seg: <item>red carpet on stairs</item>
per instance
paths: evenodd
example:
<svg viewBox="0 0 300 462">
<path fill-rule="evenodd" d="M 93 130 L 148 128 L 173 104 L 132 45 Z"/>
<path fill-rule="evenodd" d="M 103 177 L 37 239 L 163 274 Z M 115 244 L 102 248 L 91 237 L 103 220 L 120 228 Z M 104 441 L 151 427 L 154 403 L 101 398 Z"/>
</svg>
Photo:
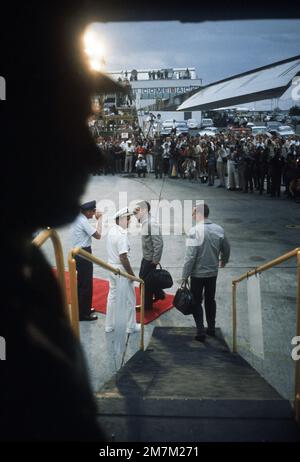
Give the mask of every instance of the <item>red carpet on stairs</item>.
<svg viewBox="0 0 300 462">
<path fill-rule="evenodd" d="M 109 290 L 109 282 L 106 280 L 97 278 L 93 278 L 93 300 L 92 305 L 95 309 L 95 310 L 104 314 L 106 313 L 106 303 Z M 166 298 L 157 302 L 153 304 L 153 308 L 150 313 L 145 312 L 144 324 L 148 324 L 160 316 L 165 312 L 173 308 L 173 300 L 174 296 L 170 294 L 166 294 Z M 65 272 L 66 279 L 67 295 L 68 301 L 70 304 L 70 294 L 69 273 Z M 140 296 L 138 288 L 136 286 L 136 294 L 137 304 L 140 304 Z M 140 314 L 137 310 L 137 322 L 140 322 Z"/>
</svg>

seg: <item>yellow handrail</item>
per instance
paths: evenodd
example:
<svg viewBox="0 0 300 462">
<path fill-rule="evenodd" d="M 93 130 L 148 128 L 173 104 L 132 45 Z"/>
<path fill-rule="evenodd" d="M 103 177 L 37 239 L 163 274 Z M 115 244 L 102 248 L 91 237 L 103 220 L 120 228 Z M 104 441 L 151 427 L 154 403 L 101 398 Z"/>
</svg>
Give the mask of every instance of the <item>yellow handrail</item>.
<svg viewBox="0 0 300 462">
<path fill-rule="evenodd" d="M 41 247 L 49 238 L 53 244 L 54 250 L 57 269 L 57 274 L 63 302 L 64 309 L 69 319 L 70 317 L 69 309 L 67 301 L 66 290 L 65 273 L 63 252 L 61 242 L 58 234 L 54 229 L 49 228 L 39 233 L 39 235 L 34 238 L 32 242 L 38 247 Z"/>
<path fill-rule="evenodd" d="M 232 283 L 236 283 L 240 282 L 245 279 L 258 273 L 264 272 L 272 267 L 276 266 L 281 263 L 288 260 L 293 257 L 296 257 L 298 252 L 300 251 L 300 247 L 299 247 L 285 254 L 284 255 L 273 260 L 252 270 L 233 280 Z"/>
<path fill-rule="evenodd" d="M 232 280 L 232 348 L 233 352 L 237 353 L 237 341 L 236 337 L 237 331 L 237 317 L 236 298 L 237 284 L 245 279 L 257 274 L 261 273 L 294 257 L 297 257 L 297 313 L 296 336 L 300 336 L 300 247 L 299 247 L 279 257 L 244 274 L 238 278 Z M 297 360 L 295 368 L 295 414 L 297 422 L 300 423 L 300 360 Z"/>
<path fill-rule="evenodd" d="M 131 275 L 116 268 L 82 249 L 77 247 L 72 249 L 69 253 L 68 259 L 70 279 L 71 307 L 71 313 L 72 319 L 76 319 L 77 325 L 76 329 L 79 336 L 79 324 L 78 315 L 79 311 L 78 304 L 77 279 L 76 274 L 76 262 L 74 257 L 78 255 L 95 264 L 115 274 L 115 275 L 119 275 L 133 281 L 139 282 L 141 285 L 141 309 L 140 313 L 141 319 L 141 335 L 140 348 L 144 351 L 144 298 L 145 300 L 144 281 L 137 277 Z"/>
</svg>

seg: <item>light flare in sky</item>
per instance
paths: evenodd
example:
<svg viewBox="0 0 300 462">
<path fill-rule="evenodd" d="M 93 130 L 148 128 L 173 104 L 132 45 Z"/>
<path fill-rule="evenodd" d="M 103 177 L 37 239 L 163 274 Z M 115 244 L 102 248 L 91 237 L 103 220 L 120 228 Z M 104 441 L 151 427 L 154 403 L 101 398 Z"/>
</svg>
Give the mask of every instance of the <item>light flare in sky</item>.
<svg viewBox="0 0 300 462">
<path fill-rule="evenodd" d="M 104 69 L 106 62 L 105 56 L 106 52 L 106 45 L 103 39 L 100 34 L 92 30 L 91 31 L 89 27 L 84 34 L 83 40 L 84 44 L 84 50 L 89 60 L 89 64 L 91 68 L 96 71 L 100 71 Z"/>
</svg>

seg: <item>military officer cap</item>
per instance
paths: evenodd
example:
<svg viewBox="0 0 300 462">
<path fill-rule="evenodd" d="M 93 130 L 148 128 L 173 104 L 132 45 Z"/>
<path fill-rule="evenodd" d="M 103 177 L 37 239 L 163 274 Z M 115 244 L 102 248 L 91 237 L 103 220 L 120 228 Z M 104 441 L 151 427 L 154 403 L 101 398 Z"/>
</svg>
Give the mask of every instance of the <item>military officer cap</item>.
<svg viewBox="0 0 300 462">
<path fill-rule="evenodd" d="M 92 201 L 90 201 L 85 203 L 80 206 L 80 209 L 86 211 L 91 210 L 95 210 L 96 208 L 96 201 L 94 200 Z"/>
<path fill-rule="evenodd" d="M 123 208 L 117 211 L 114 216 L 114 219 L 120 218 L 125 216 L 129 216 L 134 215 L 130 212 L 129 211 L 127 207 L 126 207 L 124 208 Z"/>
</svg>

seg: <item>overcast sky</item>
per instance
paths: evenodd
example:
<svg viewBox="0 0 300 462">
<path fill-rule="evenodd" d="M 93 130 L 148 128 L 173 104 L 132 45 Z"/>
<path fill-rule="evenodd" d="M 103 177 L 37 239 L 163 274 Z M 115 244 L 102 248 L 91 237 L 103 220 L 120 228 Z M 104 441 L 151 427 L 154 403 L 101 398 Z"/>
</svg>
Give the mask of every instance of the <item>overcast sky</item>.
<svg viewBox="0 0 300 462">
<path fill-rule="evenodd" d="M 176 21 L 166 22 L 150 22 L 94 24 L 93 26 L 103 38 L 107 49 L 107 71 L 126 69 L 129 71 L 133 69 L 175 67 L 195 67 L 198 77 L 202 78 L 204 85 L 241 72 L 300 54 L 300 20 L 250 20 L 248 21 L 234 21 L 195 23 L 181 23 Z"/>
</svg>

